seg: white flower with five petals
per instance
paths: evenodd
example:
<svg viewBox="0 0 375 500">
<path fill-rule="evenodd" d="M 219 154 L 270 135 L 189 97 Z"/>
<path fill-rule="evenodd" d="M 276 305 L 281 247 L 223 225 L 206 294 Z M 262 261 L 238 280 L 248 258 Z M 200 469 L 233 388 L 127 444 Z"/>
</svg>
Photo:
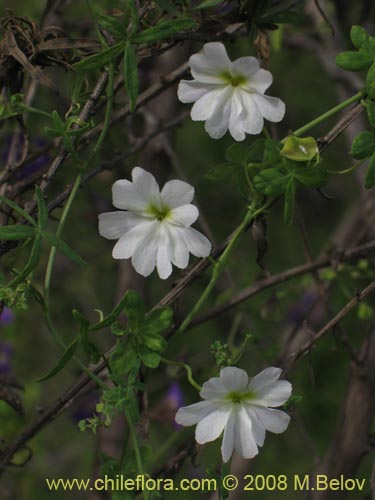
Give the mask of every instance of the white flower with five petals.
<svg viewBox="0 0 375 500">
<path fill-rule="evenodd" d="M 237 141 L 241 141 L 245 139 L 246 134 L 258 134 L 263 130 L 264 118 L 272 122 L 278 122 L 283 119 L 285 112 L 285 104 L 278 98 L 263 95 L 267 88 L 272 84 L 273 78 L 270 72 L 260 68 L 258 60 L 254 57 L 242 57 L 232 62 L 229 58 L 224 45 L 219 42 L 212 42 L 204 45 L 203 52 L 192 55 L 189 60 L 193 81 L 181 80 L 178 89 L 178 98 L 184 103 L 194 103 L 191 112 L 191 116 L 194 121 L 205 121 L 205 129 L 212 138 L 217 139 L 222 137 L 228 129 L 233 138 Z"/>
<path fill-rule="evenodd" d="M 226 367 L 221 370 L 219 377 L 212 378 L 203 384 L 200 396 L 205 400 L 179 409 L 176 415 L 175 419 L 178 424 L 186 426 L 197 424 L 195 435 L 197 443 L 202 444 L 216 440 L 224 432 L 221 450 L 224 463 L 230 460 L 234 449 L 243 458 L 253 458 L 258 452 L 258 447 L 264 444 L 266 430 L 276 433 L 281 433 L 286 430 L 290 420 L 289 415 L 282 411 L 274 409 L 287 401 L 290 396 L 292 388 L 290 382 L 278 379 L 282 373 L 279 368 L 271 367 L 264 370 L 249 381 L 248 375 L 244 370 L 233 367 Z"/>
<path fill-rule="evenodd" d="M 189 252 L 198 257 L 205 257 L 209 255 L 211 249 L 211 245 L 207 238 L 195 229 L 190 227 L 196 220 L 199 214 L 198 209 L 191 204 L 194 194 L 194 188 L 187 183 L 179 180 L 172 180 L 166 183 L 161 191 L 153 175 L 136 166 L 132 171 L 132 182 L 127 180 L 118 180 L 112 186 L 113 205 L 121 211 L 103 213 L 99 215 L 99 234 L 108 239 L 118 239 L 112 254 L 115 259 L 125 259 L 132 258 L 132 264 L 137 272 L 144 276 L 150 275 L 156 266 L 160 278 L 165 279 L 169 277 L 172 272 L 172 264 L 181 269 L 187 267 L 189 259 Z"/>
</svg>

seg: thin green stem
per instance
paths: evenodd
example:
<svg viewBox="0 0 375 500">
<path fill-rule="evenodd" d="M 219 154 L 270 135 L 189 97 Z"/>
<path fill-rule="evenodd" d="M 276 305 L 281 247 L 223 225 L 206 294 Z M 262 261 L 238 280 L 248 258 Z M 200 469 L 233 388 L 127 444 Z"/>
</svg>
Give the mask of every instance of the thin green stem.
<svg viewBox="0 0 375 500">
<path fill-rule="evenodd" d="M 193 387 L 199 391 L 201 391 L 202 387 L 195 381 L 192 374 L 192 371 L 191 366 L 185 363 L 167 359 L 162 357 L 161 360 L 163 363 L 174 366 L 178 366 L 182 367 L 186 370 L 187 376 L 187 378 L 189 382 Z"/>
<path fill-rule="evenodd" d="M 55 235 L 60 239 L 70 211 L 82 181 L 83 173 L 95 157 L 103 143 L 109 127 L 113 104 L 114 74 L 114 64 L 109 65 L 109 74 L 107 94 L 107 103 L 103 128 L 97 142 L 88 158 L 83 165 L 80 165 L 81 171 L 78 175 L 75 181 L 67 201 L 64 207 L 62 215 Z M 53 325 L 50 310 L 50 289 L 53 267 L 57 251 L 56 247 L 52 246 L 49 256 L 46 271 L 44 286 L 44 294 L 46 309 L 45 314 L 46 322 L 49 328 L 51 335 L 59 346 L 65 351 L 66 346 L 65 343 Z M 75 355 L 73 359 L 83 371 L 103 389 L 107 388 L 104 382 L 87 368 Z"/>
<path fill-rule="evenodd" d="M 314 119 L 292 133 L 295 136 L 300 136 L 305 134 L 309 130 L 320 123 L 343 109 L 353 103 L 361 99 L 365 93 L 363 89 L 351 97 L 337 105 L 332 108 Z M 286 140 L 284 139 L 282 142 Z"/>
<path fill-rule="evenodd" d="M 349 167 L 343 170 L 336 171 L 334 170 L 328 170 L 328 173 L 335 175 L 341 175 L 349 173 L 355 170 L 368 160 L 368 158 L 364 158 L 366 159 L 363 159 Z"/>
<path fill-rule="evenodd" d="M 136 462 L 138 475 L 145 475 L 142 459 L 137 436 L 134 424 L 131 417 L 126 412 L 126 417 L 128 425 L 129 431 L 133 446 Z M 149 497 L 147 489 L 143 492 L 145 500 L 147 500 Z"/>
<path fill-rule="evenodd" d="M 192 310 L 185 319 L 175 333 L 182 333 L 187 329 L 193 319 L 201 309 L 211 293 L 223 270 L 226 263 L 236 246 L 240 238 L 246 229 L 249 223 L 266 210 L 270 206 L 274 199 L 271 199 L 263 206 L 255 210 L 255 206 L 251 205 L 243 221 L 237 229 L 228 245 L 220 257 L 214 265 L 210 281 L 200 298 L 195 305 Z"/>
</svg>

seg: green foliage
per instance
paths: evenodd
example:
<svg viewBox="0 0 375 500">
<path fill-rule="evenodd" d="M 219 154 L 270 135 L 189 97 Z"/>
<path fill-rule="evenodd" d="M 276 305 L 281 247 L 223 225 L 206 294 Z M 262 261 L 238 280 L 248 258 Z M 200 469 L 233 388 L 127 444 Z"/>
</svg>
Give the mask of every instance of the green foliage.
<svg viewBox="0 0 375 500">
<path fill-rule="evenodd" d="M 295 161 L 305 162 L 313 159 L 319 155 L 319 151 L 318 146 L 316 141 L 313 137 L 309 137 L 301 138 L 291 135 L 285 140 L 285 141 L 282 149 L 280 155 Z"/>
<path fill-rule="evenodd" d="M 140 360 L 146 366 L 150 368 L 155 368 L 160 364 L 161 354 L 166 347 L 167 343 L 162 335 L 171 324 L 173 317 L 171 308 L 162 308 L 154 310 L 146 316 L 144 306 L 136 292 L 127 292 L 127 300 L 123 307 L 127 318 L 127 326 L 121 327 L 120 323 L 115 324 L 114 334 L 121 336 L 113 353 L 110 360 L 110 365 L 114 374 L 119 376 L 128 373 L 131 369 L 139 367 Z"/>
<path fill-rule="evenodd" d="M 349 51 L 339 54 L 336 58 L 336 64 L 346 70 L 356 71 L 367 70 L 373 64 L 375 57 L 375 38 L 369 35 L 364 28 L 357 26 L 353 26 L 351 32 L 351 39 L 353 44 L 357 51 Z"/>
<path fill-rule="evenodd" d="M 354 158 L 362 160 L 371 157 L 366 175 L 365 182 L 365 187 L 368 189 L 372 188 L 375 184 L 375 136 L 374 132 L 368 131 L 363 131 L 354 138 L 351 149 L 350 153 Z M 372 115 L 371 118 L 372 121 Z"/>
<path fill-rule="evenodd" d="M 125 47 L 124 56 L 124 78 L 126 90 L 128 94 L 130 102 L 130 110 L 133 112 L 135 108 L 136 102 L 138 96 L 139 88 L 138 72 L 136 54 L 135 50 L 131 43 L 127 42 Z"/>
</svg>

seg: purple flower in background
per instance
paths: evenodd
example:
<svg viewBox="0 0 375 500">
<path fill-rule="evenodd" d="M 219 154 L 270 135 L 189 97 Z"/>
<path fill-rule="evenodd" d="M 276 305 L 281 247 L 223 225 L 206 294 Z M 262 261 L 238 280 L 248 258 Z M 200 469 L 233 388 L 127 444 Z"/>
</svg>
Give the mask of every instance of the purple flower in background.
<svg viewBox="0 0 375 500">
<path fill-rule="evenodd" d="M 11 309 L 7 308 L 9 307 L 4 306 L 2 311 L 0 315 L 0 325 L 4 326 L 8 325 L 12 323 L 14 319 L 14 314 Z"/>
<path fill-rule="evenodd" d="M 85 420 L 91 417 L 96 414 L 95 410 L 98 402 L 99 402 L 100 396 L 99 392 L 95 390 L 87 394 L 76 402 L 71 409 L 70 414 L 73 421 L 78 424 L 81 420 Z"/>
<path fill-rule="evenodd" d="M 165 396 L 160 403 L 151 410 L 150 414 L 150 418 L 164 424 L 167 423 L 171 424 L 175 429 L 179 429 L 182 427 L 175 422 L 175 415 L 179 408 L 183 406 L 185 403 L 182 391 L 179 383 L 176 381 L 172 382 L 167 391 Z"/>
<path fill-rule="evenodd" d="M 311 290 L 307 290 L 289 310 L 288 312 L 287 319 L 289 322 L 295 325 L 300 325 L 307 315 L 311 308 L 314 304 L 319 296 L 318 292 Z"/>
<path fill-rule="evenodd" d="M 7 342 L 3 341 L 1 342 L 0 343 L 0 375 L 10 375 L 12 370 L 11 367 L 11 360 L 13 356 L 14 349 L 12 345 Z"/>
<path fill-rule="evenodd" d="M 181 390 L 181 388 L 178 382 L 173 382 L 169 388 L 166 396 L 165 400 L 170 409 L 176 411 L 181 407 L 184 405 L 184 399 L 183 394 Z"/>
</svg>

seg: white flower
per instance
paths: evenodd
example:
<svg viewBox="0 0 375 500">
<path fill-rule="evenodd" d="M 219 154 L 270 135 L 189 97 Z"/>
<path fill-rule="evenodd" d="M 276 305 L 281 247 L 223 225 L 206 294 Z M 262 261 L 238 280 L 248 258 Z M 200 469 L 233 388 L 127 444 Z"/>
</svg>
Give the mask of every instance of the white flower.
<svg viewBox="0 0 375 500">
<path fill-rule="evenodd" d="M 234 140 L 241 141 L 245 139 L 245 134 L 258 134 L 263 130 L 263 117 L 272 122 L 280 122 L 285 114 L 285 105 L 280 99 L 264 95 L 265 90 L 272 84 L 273 77 L 270 72 L 260 68 L 258 60 L 253 57 L 241 57 L 233 62 L 229 59 L 224 45 L 218 42 L 204 44 L 203 53 L 194 54 L 190 58 L 189 63 L 194 81 L 181 80 L 178 89 L 178 98 L 184 103 L 195 102 L 191 111 L 191 116 L 194 121 L 206 121 L 205 128 L 209 135 L 215 139 L 221 138 L 228 129 Z"/>
<path fill-rule="evenodd" d="M 198 443 L 203 445 L 216 439 L 224 432 L 221 450 L 224 463 L 229 460 L 234 450 L 244 458 L 251 458 L 258 453 L 258 446 L 263 446 L 266 430 L 276 433 L 281 433 L 286 430 L 290 420 L 289 415 L 282 411 L 274 409 L 286 402 L 291 393 L 292 387 L 289 381 L 283 380 L 276 380 L 280 377 L 281 369 L 273 367 L 267 368 L 254 377 L 250 382 L 247 374 L 244 370 L 233 367 L 226 367 L 221 370 L 220 377 L 215 377 L 205 382 L 199 395 L 205 400 L 178 410 L 175 419 L 178 424 L 186 426 L 197 424 L 195 436 Z"/>
<path fill-rule="evenodd" d="M 99 234 L 108 239 L 118 239 L 112 254 L 115 259 L 125 259 L 132 258 L 132 264 L 137 272 L 145 276 L 151 275 L 156 265 L 160 278 L 165 279 L 169 277 L 172 272 L 172 264 L 182 269 L 188 266 L 189 252 L 198 257 L 205 257 L 209 255 L 211 249 L 211 245 L 207 238 L 196 230 L 190 227 L 196 220 L 199 214 L 198 209 L 190 203 L 194 195 L 194 188 L 187 183 L 179 180 L 172 180 L 166 183 L 161 191 L 153 175 L 136 166 L 132 171 L 132 182 L 125 180 L 118 180 L 112 186 L 113 205 L 122 210 L 99 215 Z"/>
</svg>

